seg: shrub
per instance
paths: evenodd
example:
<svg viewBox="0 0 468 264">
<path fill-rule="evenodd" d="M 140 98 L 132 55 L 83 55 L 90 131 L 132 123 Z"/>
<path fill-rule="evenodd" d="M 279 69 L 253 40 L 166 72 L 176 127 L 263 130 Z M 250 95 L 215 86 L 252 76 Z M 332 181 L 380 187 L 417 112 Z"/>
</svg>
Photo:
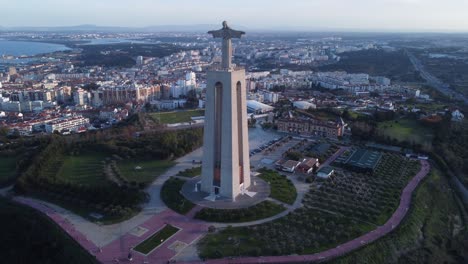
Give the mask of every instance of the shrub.
<svg viewBox="0 0 468 264">
<path fill-rule="evenodd" d="M 161 198 L 168 207 L 176 212 L 181 214 L 185 214 L 189 212 L 195 205 L 184 197 L 180 192 L 183 185 L 186 181 L 176 178 L 171 178 L 166 181 L 162 187 L 161 192 Z"/>
<path fill-rule="evenodd" d="M 258 204 L 247 208 L 239 209 L 217 209 L 205 208 L 199 211 L 195 216 L 196 219 L 199 219 L 212 222 L 225 222 L 229 223 L 242 222 L 252 221 L 256 220 L 270 217 L 275 215 L 285 210 L 284 206 L 275 203 L 270 201 L 264 201 Z"/>
</svg>

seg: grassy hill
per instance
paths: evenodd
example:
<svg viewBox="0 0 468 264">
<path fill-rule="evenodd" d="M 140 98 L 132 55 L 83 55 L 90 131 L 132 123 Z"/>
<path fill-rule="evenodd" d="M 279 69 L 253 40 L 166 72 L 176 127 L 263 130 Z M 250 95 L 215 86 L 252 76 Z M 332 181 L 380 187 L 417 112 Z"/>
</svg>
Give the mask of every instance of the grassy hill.
<svg viewBox="0 0 468 264">
<path fill-rule="evenodd" d="M 11 202 L 3 198 L 0 198 L 0 235 L 0 252 L 3 263 L 68 263 L 93 264 L 98 262 L 65 233 L 45 216 L 34 210 L 28 207 Z"/>
<path fill-rule="evenodd" d="M 330 262 L 336 264 L 365 263 L 370 264 L 393 263 L 467 263 L 468 259 L 468 234 L 466 218 L 466 211 L 460 204 L 451 190 L 445 177 L 439 171 L 433 171 L 417 190 L 414 196 L 414 203 L 409 214 L 401 225 L 392 233 L 374 243 L 344 257 Z"/>
</svg>

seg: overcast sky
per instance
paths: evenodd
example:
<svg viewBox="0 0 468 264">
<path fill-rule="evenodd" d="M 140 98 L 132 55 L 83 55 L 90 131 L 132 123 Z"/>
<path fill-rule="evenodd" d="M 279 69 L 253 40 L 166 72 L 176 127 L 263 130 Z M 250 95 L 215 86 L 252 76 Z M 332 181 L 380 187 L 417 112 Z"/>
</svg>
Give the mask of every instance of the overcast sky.
<svg viewBox="0 0 468 264">
<path fill-rule="evenodd" d="M 232 24 L 240 25 L 254 29 L 266 29 L 331 30 L 336 29 L 366 31 L 372 30 L 393 31 L 461 31 L 468 32 L 468 0 L 0 0 L 0 26 L 65 26 L 87 24 L 92 24 L 106 26 L 125 26 L 136 27 L 156 25 L 216 24 L 225 19 Z"/>
</svg>

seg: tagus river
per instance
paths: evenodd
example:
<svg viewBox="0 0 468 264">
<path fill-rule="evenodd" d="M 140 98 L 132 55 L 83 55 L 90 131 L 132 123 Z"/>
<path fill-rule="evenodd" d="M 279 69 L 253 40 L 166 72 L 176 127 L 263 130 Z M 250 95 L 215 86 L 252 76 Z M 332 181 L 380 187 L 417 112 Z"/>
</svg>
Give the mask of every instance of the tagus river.
<svg viewBox="0 0 468 264">
<path fill-rule="evenodd" d="M 60 44 L 44 43 L 39 42 L 17 41 L 11 41 L 0 39 L 0 56 L 4 55 L 23 56 L 21 55 L 31 56 L 44 53 L 52 53 L 50 52 L 69 50 L 69 48 L 65 46 Z"/>
</svg>

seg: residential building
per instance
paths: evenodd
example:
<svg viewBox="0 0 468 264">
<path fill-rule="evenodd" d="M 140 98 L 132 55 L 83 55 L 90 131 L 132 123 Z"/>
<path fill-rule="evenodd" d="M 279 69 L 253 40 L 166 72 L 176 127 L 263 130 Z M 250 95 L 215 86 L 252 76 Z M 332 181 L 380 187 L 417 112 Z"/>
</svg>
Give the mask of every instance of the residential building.
<svg viewBox="0 0 468 264">
<path fill-rule="evenodd" d="M 247 109 L 249 113 L 261 114 L 264 113 L 272 112 L 274 109 L 273 107 L 259 102 L 254 100 L 247 100 Z"/>
<path fill-rule="evenodd" d="M 317 177 L 324 179 L 328 179 L 329 178 L 333 175 L 334 171 L 335 170 L 331 167 L 329 166 L 325 166 L 321 168 L 317 171 Z"/>
<path fill-rule="evenodd" d="M 309 174 L 311 173 L 318 168 L 320 164 L 318 159 L 314 158 L 305 158 L 299 165 L 297 168 L 298 171 L 304 173 Z"/>
<path fill-rule="evenodd" d="M 89 119 L 82 116 L 73 116 L 71 117 L 65 117 L 45 124 L 45 129 L 47 133 L 52 133 L 56 131 L 61 132 L 65 130 L 71 131 L 78 132 L 80 128 L 89 126 Z"/>
<path fill-rule="evenodd" d="M 295 101 L 294 103 L 293 101 L 293 106 L 297 108 L 302 110 L 315 109 L 318 107 L 313 103 L 306 101 Z"/>
<path fill-rule="evenodd" d="M 462 113 L 457 109 L 451 113 L 452 118 L 451 119 L 452 121 L 459 122 L 463 121 L 464 117 L 464 114 Z"/>
<path fill-rule="evenodd" d="M 309 118 L 283 118 L 277 120 L 276 123 L 279 132 L 297 133 L 306 136 L 320 136 L 330 138 L 335 138 L 343 136 L 345 125 L 342 121 L 333 121 L 317 119 Z"/>
</svg>

